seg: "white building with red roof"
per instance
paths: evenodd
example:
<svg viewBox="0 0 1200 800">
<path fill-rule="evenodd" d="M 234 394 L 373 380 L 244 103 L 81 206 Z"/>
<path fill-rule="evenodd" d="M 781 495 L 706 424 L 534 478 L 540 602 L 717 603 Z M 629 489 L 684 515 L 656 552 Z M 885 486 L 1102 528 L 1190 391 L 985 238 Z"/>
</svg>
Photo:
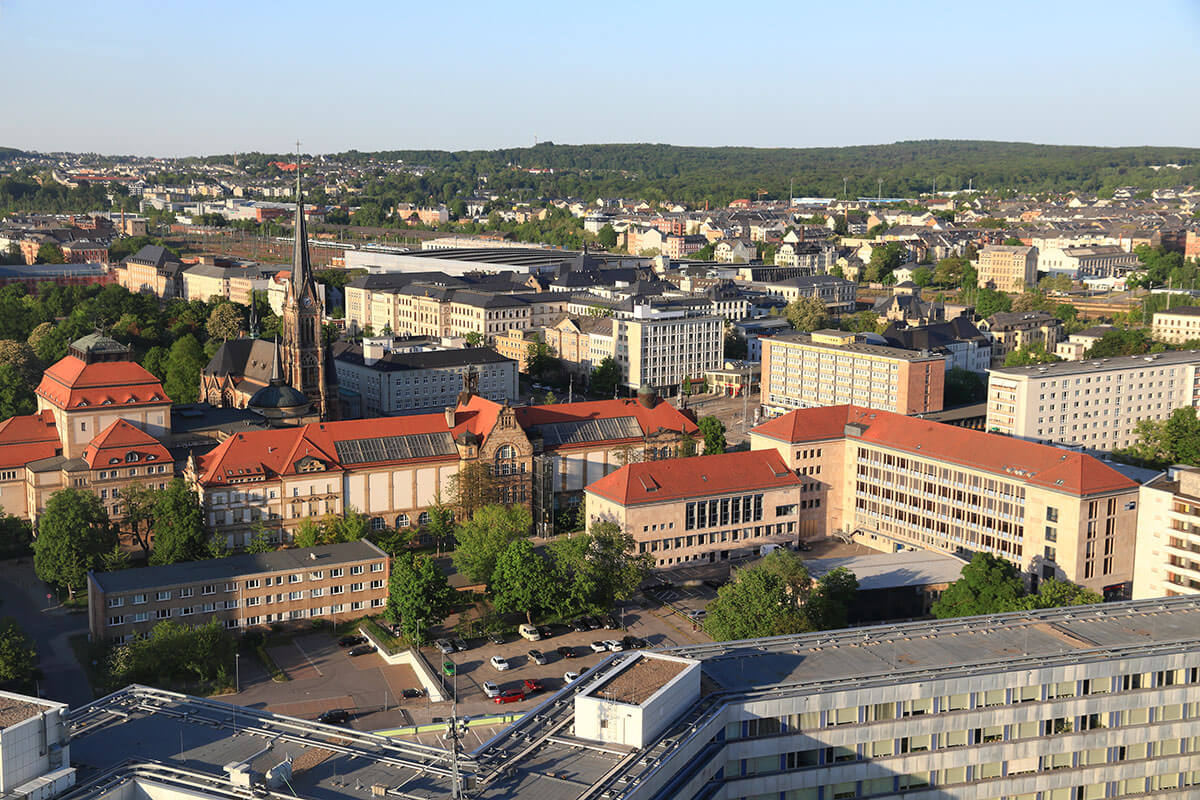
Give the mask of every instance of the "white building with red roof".
<svg viewBox="0 0 1200 800">
<path fill-rule="evenodd" d="M 173 460 L 162 440 L 171 430 L 170 401 L 158 379 L 128 358 L 129 348 L 95 333 L 71 343 L 67 355 L 46 370 L 36 390 L 38 409 L 36 414 L 13 417 L 0 423 L 0 504 L 4 512 L 35 521 L 52 493 L 64 487 L 89 488 L 97 494 L 113 519 L 122 516 L 121 495 L 129 485 L 146 485 L 161 489 L 174 475 Z"/>
<path fill-rule="evenodd" d="M 752 450 L 774 449 L 802 480 L 799 526 L 806 538 L 838 534 L 881 551 L 927 549 L 970 557 L 975 552 L 986 552 L 1011 561 L 1035 581 L 1052 577 L 1066 579 L 1098 591 L 1132 580 L 1139 484 L 1112 466 L 1084 453 L 853 405 L 795 410 L 752 429 L 750 436 Z"/>
</svg>

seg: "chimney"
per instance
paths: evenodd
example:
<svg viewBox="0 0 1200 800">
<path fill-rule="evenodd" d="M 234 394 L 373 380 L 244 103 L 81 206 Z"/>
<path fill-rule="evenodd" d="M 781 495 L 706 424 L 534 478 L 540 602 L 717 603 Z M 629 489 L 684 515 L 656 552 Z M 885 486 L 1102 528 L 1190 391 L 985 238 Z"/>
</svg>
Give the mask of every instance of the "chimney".
<svg viewBox="0 0 1200 800">
<path fill-rule="evenodd" d="M 454 428 L 456 416 L 455 412 L 455 408 L 448 406 L 444 410 L 446 424 L 448 428 Z"/>
<path fill-rule="evenodd" d="M 386 342 L 389 341 L 388 337 L 367 337 L 363 339 L 363 353 L 364 365 L 369 366 L 375 364 L 379 359 L 383 357 L 386 351 Z"/>
</svg>

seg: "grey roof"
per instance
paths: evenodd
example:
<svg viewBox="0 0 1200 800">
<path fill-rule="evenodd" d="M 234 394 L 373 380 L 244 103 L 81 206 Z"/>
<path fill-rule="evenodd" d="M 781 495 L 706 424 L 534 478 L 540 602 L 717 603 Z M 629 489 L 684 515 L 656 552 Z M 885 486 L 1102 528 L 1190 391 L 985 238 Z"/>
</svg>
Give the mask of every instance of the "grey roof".
<svg viewBox="0 0 1200 800">
<path fill-rule="evenodd" d="M 892 346 L 917 350 L 934 350 L 944 348 L 957 341 L 974 341 L 981 344 L 986 344 L 988 340 L 971 321 L 962 316 L 944 322 L 909 328 L 904 328 L 892 322 L 882 335 Z"/>
<path fill-rule="evenodd" d="M 126 258 L 126 261 L 144 265 L 148 265 L 161 268 L 170 262 L 178 263 L 173 254 L 161 246 L 155 245 L 145 245 L 134 254 Z"/>
<path fill-rule="evenodd" d="M 1021 367 L 996 368 L 989 371 L 994 374 L 1012 378 L 1021 377 L 1053 378 L 1071 375 L 1090 374 L 1100 372 L 1154 368 L 1184 364 L 1200 364 L 1200 351 L 1188 350 L 1186 351 L 1169 351 L 1146 355 L 1118 356 L 1107 358 L 1076 361 L 1064 361 Z"/>
<path fill-rule="evenodd" d="M 806 560 L 805 565 L 813 579 L 818 579 L 836 568 L 843 567 L 852 572 L 858 580 L 861 591 L 902 587 L 916 587 L 948 583 L 958 579 L 966 562 L 956 557 L 931 551 L 905 551 L 901 552 Z"/>
<path fill-rule="evenodd" d="M 225 279 L 231 277 L 253 279 L 259 279 L 264 276 L 258 265 L 242 266 L 223 266 L 212 264 L 199 263 L 182 269 L 185 274 Z"/>
<path fill-rule="evenodd" d="M 238 377 L 265 386 L 270 382 L 272 361 L 275 349 L 272 342 L 262 339 L 239 338 L 225 342 L 218 349 L 204 370 L 205 375 Z"/>
<path fill-rule="evenodd" d="M 415 352 L 388 352 L 372 364 L 366 366 L 361 346 L 345 342 L 336 342 L 333 347 L 333 356 L 335 360 L 351 364 L 362 365 L 381 371 L 402 371 L 447 368 L 484 364 L 493 364 L 516 363 L 515 361 L 499 354 L 491 348 L 483 347 Z"/>
<path fill-rule="evenodd" d="M 363 560 L 386 558 L 386 554 L 368 540 L 363 540 L 304 548 L 279 550 L 265 553 L 244 553 L 223 558 L 120 570 L 113 572 L 92 572 L 91 577 L 101 589 L 108 593 L 140 590 L 151 591 L 156 588 L 203 581 L 232 581 L 240 576 L 260 573 L 304 570 Z"/>
<path fill-rule="evenodd" d="M 1040 311 L 1027 311 L 1023 312 L 997 312 L 987 318 L 988 323 L 992 329 L 1003 329 L 1019 326 L 1026 323 L 1033 324 L 1043 324 L 1057 321 L 1055 317 L 1048 312 Z"/>
<path fill-rule="evenodd" d="M 1155 312 L 1155 317 L 1159 314 L 1166 314 L 1188 316 L 1200 316 L 1200 306 L 1182 306 L 1176 308 Z"/>
<path fill-rule="evenodd" d="M 909 361 L 919 361 L 928 359 L 932 356 L 920 352 L 893 346 L 860 342 L 855 342 L 840 344 L 813 342 L 811 334 L 799 332 L 776 334 L 771 337 L 772 341 L 794 342 L 835 352 L 859 353 L 875 355 Z M 824 333 L 842 333 L 839 331 L 824 331 Z"/>
</svg>

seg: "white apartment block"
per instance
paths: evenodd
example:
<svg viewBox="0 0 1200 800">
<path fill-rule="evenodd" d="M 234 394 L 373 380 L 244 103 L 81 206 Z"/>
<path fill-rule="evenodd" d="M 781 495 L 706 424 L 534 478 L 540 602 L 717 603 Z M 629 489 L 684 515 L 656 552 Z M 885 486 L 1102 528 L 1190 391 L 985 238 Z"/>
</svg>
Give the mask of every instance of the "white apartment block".
<svg viewBox="0 0 1200 800">
<path fill-rule="evenodd" d="M 1074 278 L 1093 277 L 1111 277 L 1122 274 L 1138 266 L 1139 262 L 1137 256 L 1115 245 L 1098 245 L 1096 246 L 1081 246 L 1038 250 L 1037 269 L 1042 272 L 1060 273 L 1069 275 Z"/>
<path fill-rule="evenodd" d="M 1080 447 L 1092 451 L 1108 451 L 1129 446 L 1135 439 L 1135 425 L 1142 419 L 1164 420 L 1177 408 L 1200 405 L 1200 352 L 1183 351 L 1046 364 L 990 370 L 986 430 L 1041 442 Z"/>
<path fill-rule="evenodd" d="M 688 316 L 686 312 L 637 306 L 633 319 L 613 319 L 612 356 L 620 366 L 627 386 L 633 388 L 649 386 L 666 393 L 676 390 L 685 378 L 701 379 L 707 371 L 723 366 L 723 344 L 724 320 L 717 316 Z M 593 350 L 593 363 L 599 363 L 596 357 L 599 353 Z"/>
<path fill-rule="evenodd" d="M 1166 311 L 1158 312 L 1153 315 L 1151 333 L 1154 339 L 1171 344 L 1181 344 L 1188 341 L 1200 340 L 1200 307 L 1192 306 L 1186 306 Z"/>
<path fill-rule="evenodd" d="M 1171 468 L 1141 487 L 1132 596 L 1136 599 L 1200 595 L 1200 468 L 1179 466 Z"/>
</svg>

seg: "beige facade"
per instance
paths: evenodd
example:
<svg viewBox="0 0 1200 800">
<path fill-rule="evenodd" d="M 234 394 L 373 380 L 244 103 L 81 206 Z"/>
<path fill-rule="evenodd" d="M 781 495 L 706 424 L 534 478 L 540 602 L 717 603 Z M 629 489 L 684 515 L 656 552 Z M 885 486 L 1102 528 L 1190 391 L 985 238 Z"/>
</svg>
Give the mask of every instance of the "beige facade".
<svg viewBox="0 0 1200 800">
<path fill-rule="evenodd" d="M 1008 354 L 1021 347 L 1044 346 L 1048 353 L 1054 353 L 1063 333 L 1063 325 L 1062 321 L 1045 312 L 1039 311 L 1029 312 L 999 312 L 980 322 L 978 328 L 992 340 L 992 363 L 998 366 L 1003 364 Z"/>
<path fill-rule="evenodd" d="M 792 409 L 853 403 L 904 414 L 923 413 L 941 410 L 943 406 L 945 357 L 862 342 L 859 334 L 825 330 L 810 334 L 796 333 L 761 338 L 762 354 L 762 404 L 769 413 L 783 413 Z"/>
<path fill-rule="evenodd" d="M 887 552 L 905 549 L 925 549 L 962 555 L 983 551 L 1012 562 L 1034 581 L 1052 577 L 1069 580 L 1096 591 L 1132 579 L 1137 518 L 1138 484 L 1089 456 L 976 431 L 868 409 L 844 406 L 796 411 L 751 430 L 751 449 L 776 448 L 790 463 L 808 469 L 824 502 L 822 536 L 839 532 L 864 545 Z"/>
<path fill-rule="evenodd" d="M 1188 306 L 1166 311 L 1158 312 L 1153 315 L 1151 333 L 1154 339 L 1170 344 L 1182 344 L 1186 342 L 1200 340 L 1200 307 Z"/>
<path fill-rule="evenodd" d="M 622 370 L 625 385 L 632 388 L 647 386 L 660 390 L 671 390 L 679 386 L 685 378 L 701 379 L 706 372 L 723 366 L 723 342 L 724 320 L 715 316 L 687 316 L 683 314 L 665 313 L 658 316 L 613 320 L 612 330 L 614 350 L 611 354 Z M 593 360 L 597 353 L 593 347 Z"/>
<path fill-rule="evenodd" d="M 1133 599 L 1200 595 L 1200 469 L 1193 467 L 1174 467 L 1141 487 L 1133 584 Z"/>
<path fill-rule="evenodd" d="M 985 247 L 980 251 L 978 261 L 978 284 L 982 286 L 1008 292 L 1023 292 L 1027 286 L 1037 285 L 1038 250 L 1032 247 L 995 245 Z"/>
<path fill-rule="evenodd" d="M 414 285 L 402 288 L 372 289 L 347 285 L 346 290 L 346 321 L 350 330 L 364 330 L 369 326 L 376 335 L 385 331 L 395 335 L 445 337 L 454 338 L 477 332 L 489 340 L 504 335 L 510 329 L 527 330 L 552 324 L 566 310 L 569 299 L 567 294 L 545 293 L 501 294 L 464 289 L 450 290 L 434 286 Z"/>
<path fill-rule="evenodd" d="M 361 541 L 259 554 L 245 554 L 207 561 L 189 562 L 117 572 L 88 573 L 89 629 L 92 641 L 122 643 L 149 632 L 157 623 L 168 620 L 187 625 L 200 625 L 217 618 L 230 630 L 280 623 L 298 623 L 325 618 L 337 621 L 381 613 L 386 603 L 390 562 L 388 555 L 365 539 Z"/>
<path fill-rule="evenodd" d="M 1143 419 L 1164 420 L 1177 408 L 1200 406 L 1200 355 L 1186 350 L 1141 356 L 1128 356 L 989 370 L 987 430 L 1034 441 L 1077 446 L 1093 451 L 1106 452 L 1129 446 L 1137 440 L 1136 424 Z"/>
</svg>

